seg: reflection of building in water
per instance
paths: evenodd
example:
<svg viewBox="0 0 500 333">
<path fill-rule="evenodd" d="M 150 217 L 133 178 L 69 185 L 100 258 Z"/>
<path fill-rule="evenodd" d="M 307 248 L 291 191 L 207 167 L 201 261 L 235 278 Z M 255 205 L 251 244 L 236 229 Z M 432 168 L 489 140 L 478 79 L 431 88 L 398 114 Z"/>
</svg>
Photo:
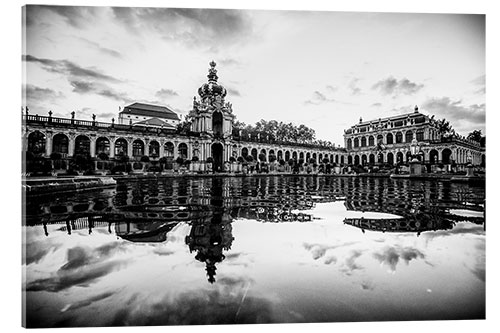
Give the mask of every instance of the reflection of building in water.
<svg viewBox="0 0 500 333">
<path fill-rule="evenodd" d="M 422 232 L 426 231 L 447 230 L 452 229 L 455 224 L 453 221 L 444 218 L 434 219 L 427 219 L 420 217 L 419 218 L 415 217 L 414 219 L 408 218 L 391 218 L 383 219 L 369 218 L 348 218 L 344 219 L 344 223 L 361 229 L 363 232 L 367 230 L 385 232 L 412 232 L 418 235 Z"/>
<path fill-rule="evenodd" d="M 167 237 L 167 233 L 173 229 L 178 223 L 172 222 L 142 222 L 136 223 L 128 221 L 124 222 L 115 223 L 115 231 L 116 235 L 126 240 L 134 242 L 162 242 L 166 241 Z"/>
<path fill-rule="evenodd" d="M 231 216 L 223 211 L 216 211 L 210 218 L 200 219 L 193 221 L 190 233 L 184 240 L 189 247 L 190 252 L 196 252 L 195 259 L 206 264 L 206 270 L 209 283 L 215 282 L 216 268 L 216 264 L 222 262 L 225 258 L 223 251 L 228 251 L 231 247 L 234 238 L 232 235 Z"/>
</svg>

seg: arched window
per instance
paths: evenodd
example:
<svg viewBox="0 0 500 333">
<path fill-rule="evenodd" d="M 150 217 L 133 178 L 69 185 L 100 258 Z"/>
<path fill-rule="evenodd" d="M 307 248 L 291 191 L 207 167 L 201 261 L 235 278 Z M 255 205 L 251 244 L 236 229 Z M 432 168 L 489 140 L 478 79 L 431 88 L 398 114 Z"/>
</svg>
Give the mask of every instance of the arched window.
<svg viewBox="0 0 500 333">
<path fill-rule="evenodd" d="M 128 154 L 128 143 L 125 139 L 121 138 L 120 138 L 116 140 L 115 145 L 115 156 L 126 155 Z"/>
<path fill-rule="evenodd" d="M 179 157 L 184 158 L 182 159 L 187 159 L 188 155 L 188 148 L 186 144 L 184 143 L 180 143 L 178 146 L 178 153 Z"/>
<path fill-rule="evenodd" d="M 144 154 L 144 143 L 140 140 L 138 139 L 133 142 L 132 149 L 133 149 L 132 154 L 134 157 L 143 156 Z"/>
<path fill-rule="evenodd" d="M 171 142 L 166 142 L 165 145 L 165 153 L 166 157 L 173 157 L 174 155 L 174 144 Z"/>
<path fill-rule="evenodd" d="M 369 146 L 375 146 L 375 142 L 373 141 L 375 141 L 373 136 L 369 136 L 368 143 Z"/>
<path fill-rule="evenodd" d="M 223 133 L 223 117 L 221 112 L 217 111 L 212 113 L 212 129 L 216 137 L 221 137 Z"/>
<path fill-rule="evenodd" d="M 290 153 L 291 152 L 287 151 L 285 153 L 285 161 L 288 161 L 290 158 Z"/>
<path fill-rule="evenodd" d="M 442 151 L 442 163 L 445 164 L 450 164 L 451 162 L 451 157 L 452 153 L 450 149 L 446 148 Z"/>
<path fill-rule="evenodd" d="M 58 134 L 53 137 L 53 147 L 52 151 L 55 152 L 63 154 L 68 154 L 68 141 L 69 141 L 67 136 L 63 134 Z"/>
<path fill-rule="evenodd" d="M 362 137 L 361 140 L 361 147 L 366 147 L 367 144 L 366 137 Z"/>
<path fill-rule="evenodd" d="M 386 137 L 386 140 L 387 144 L 393 144 L 393 135 L 390 133 L 388 133 Z"/>
<path fill-rule="evenodd" d="M 352 147 L 352 140 L 349 138 L 347 141 L 347 149 L 351 149 Z"/>
<path fill-rule="evenodd" d="M 244 147 L 245 148 L 242 148 L 241 152 L 241 156 L 244 157 L 248 156 L 248 148 Z"/>
<path fill-rule="evenodd" d="M 429 160 L 430 164 L 435 164 L 439 162 L 439 155 L 437 150 L 433 149 L 432 149 L 429 154 Z"/>
<path fill-rule="evenodd" d="M 354 140 L 354 148 L 360 147 L 359 146 L 359 140 L 360 139 L 356 138 Z"/>
<path fill-rule="evenodd" d="M 390 165 L 394 165 L 394 156 L 392 152 L 389 152 L 387 155 L 387 163 Z"/>
<path fill-rule="evenodd" d="M 416 137 L 417 141 L 423 141 L 424 139 L 424 130 L 418 130 L 416 133 Z"/>
<path fill-rule="evenodd" d="M 256 148 L 254 148 L 251 150 L 251 154 L 254 160 L 257 160 L 258 156 L 258 153 Z"/>
<path fill-rule="evenodd" d="M 28 144 L 27 151 L 28 151 L 34 154 L 44 154 L 45 152 L 45 148 L 46 136 L 40 132 L 36 131 L 31 133 L 28 136 Z"/>
<path fill-rule="evenodd" d="M 383 135 L 379 134 L 377 137 L 377 144 L 382 144 L 383 142 Z"/>
<path fill-rule="evenodd" d="M 90 140 L 87 136 L 83 135 L 80 135 L 76 137 L 75 142 L 75 152 L 74 150 L 75 155 L 85 155 L 90 154 Z"/>
<path fill-rule="evenodd" d="M 109 156 L 110 152 L 110 142 L 107 138 L 103 137 L 99 137 L 96 141 L 96 154 L 105 154 Z"/>
<path fill-rule="evenodd" d="M 158 157 L 159 155 L 160 150 L 160 146 L 158 142 L 156 141 L 151 141 L 149 145 L 149 156 L 154 157 Z"/>
<path fill-rule="evenodd" d="M 396 135 L 396 143 L 402 143 L 403 141 L 403 136 L 401 132 L 397 132 Z"/>
<path fill-rule="evenodd" d="M 411 131 L 407 131 L 405 135 L 405 141 L 409 143 L 412 141 L 413 137 L 413 132 Z"/>
<path fill-rule="evenodd" d="M 277 157 L 278 161 L 283 159 L 283 153 L 280 149 L 277 153 Z"/>
</svg>

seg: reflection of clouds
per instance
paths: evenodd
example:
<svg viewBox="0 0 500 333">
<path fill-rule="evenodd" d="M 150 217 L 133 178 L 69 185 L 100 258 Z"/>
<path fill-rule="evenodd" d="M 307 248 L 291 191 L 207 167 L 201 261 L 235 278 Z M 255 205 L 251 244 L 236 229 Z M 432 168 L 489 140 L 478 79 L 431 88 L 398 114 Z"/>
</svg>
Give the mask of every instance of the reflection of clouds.
<svg viewBox="0 0 500 333">
<path fill-rule="evenodd" d="M 84 300 L 69 304 L 67 304 L 62 310 L 61 308 L 61 312 L 64 312 L 81 308 L 95 303 L 99 301 L 107 298 L 115 294 L 115 292 L 105 292 L 89 298 L 88 298 Z"/>
<path fill-rule="evenodd" d="M 393 247 L 387 246 L 380 252 L 374 253 L 373 255 L 380 263 L 388 265 L 392 271 L 395 271 L 400 259 L 404 261 L 407 265 L 411 260 L 420 258 L 424 260 L 425 256 L 422 252 L 415 248 L 411 247 L 405 247 L 395 246 Z"/>
<path fill-rule="evenodd" d="M 345 247 L 355 244 L 357 243 L 355 242 L 346 242 L 339 244 L 335 245 L 313 244 L 308 243 L 304 243 L 303 246 L 307 251 L 310 251 L 314 260 L 317 260 L 325 256 L 326 252 L 329 250 Z"/>
<path fill-rule="evenodd" d="M 52 276 L 35 280 L 27 283 L 26 288 L 27 291 L 46 291 L 57 292 L 75 286 L 87 286 L 95 280 L 108 274 L 118 269 L 126 263 L 122 260 L 106 260 L 112 255 L 118 251 L 122 250 L 123 243 L 114 242 L 98 247 L 93 250 L 89 247 L 79 246 L 71 248 L 67 251 L 67 262 L 56 272 Z"/>
<path fill-rule="evenodd" d="M 484 282 L 485 282 L 486 273 L 485 268 L 485 260 L 486 262 L 485 253 L 486 249 L 485 245 L 485 241 L 486 240 L 482 239 L 477 242 L 475 246 L 475 250 L 477 251 L 474 256 L 475 260 L 474 267 L 469 270 L 480 280 Z"/>
<path fill-rule="evenodd" d="M 422 233 L 422 236 L 425 238 L 431 239 L 439 237 L 443 237 L 457 235 L 478 235 L 483 236 L 485 233 L 483 225 L 465 224 L 458 224 L 452 229 L 448 230 L 444 230 L 430 231 Z"/>
<path fill-rule="evenodd" d="M 116 313 L 109 324 L 113 326 L 131 325 L 136 326 L 181 325 L 208 324 L 225 324 L 270 323 L 278 321 L 274 318 L 271 300 L 246 294 L 245 291 L 251 282 L 245 278 L 222 277 L 209 289 L 195 290 L 182 293 L 175 297 L 166 296 L 153 302 L 139 297 L 128 301 L 130 305 Z"/>
<path fill-rule="evenodd" d="M 341 270 L 344 274 L 349 275 L 350 275 L 356 270 L 360 270 L 364 268 L 364 267 L 359 265 L 356 263 L 356 259 L 360 257 L 362 255 L 363 251 L 357 250 L 354 250 L 350 251 L 349 255 L 345 260 L 343 268 Z"/>
</svg>

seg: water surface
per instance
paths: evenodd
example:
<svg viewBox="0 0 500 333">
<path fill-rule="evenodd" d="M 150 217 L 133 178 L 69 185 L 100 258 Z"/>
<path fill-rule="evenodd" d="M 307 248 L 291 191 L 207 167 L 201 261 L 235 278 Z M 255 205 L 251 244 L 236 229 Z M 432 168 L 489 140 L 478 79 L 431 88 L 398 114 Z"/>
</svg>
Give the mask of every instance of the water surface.
<svg viewBox="0 0 500 333">
<path fill-rule="evenodd" d="M 411 320 L 480 319 L 485 317 L 485 253 L 484 188 L 462 184 L 369 178 L 297 177 L 270 176 L 239 178 L 170 178 L 119 182 L 116 189 L 45 198 L 29 198 L 26 204 L 26 224 L 24 228 L 24 272 L 23 294 L 28 327 L 153 325 Z"/>
</svg>

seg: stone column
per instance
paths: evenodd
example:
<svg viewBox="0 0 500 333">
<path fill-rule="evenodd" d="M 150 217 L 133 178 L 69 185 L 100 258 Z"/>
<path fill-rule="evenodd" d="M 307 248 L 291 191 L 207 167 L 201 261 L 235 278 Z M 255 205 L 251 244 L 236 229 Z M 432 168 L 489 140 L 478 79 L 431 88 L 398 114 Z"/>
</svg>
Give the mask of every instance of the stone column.
<svg viewBox="0 0 500 333">
<path fill-rule="evenodd" d="M 110 156 L 108 157 L 113 158 L 115 157 L 115 139 L 109 139 L 110 149 Z"/>
<path fill-rule="evenodd" d="M 132 138 L 129 138 L 129 140 L 127 140 L 127 155 L 130 157 L 128 158 L 132 158 L 133 154 L 133 142 Z"/>
<path fill-rule="evenodd" d="M 164 144 L 166 143 L 162 141 L 160 142 L 159 153 L 158 151 L 159 155 L 159 158 L 161 158 L 165 156 L 165 149 Z"/>
<path fill-rule="evenodd" d="M 75 136 L 73 135 L 69 135 L 68 138 L 68 154 L 69 156 L 73 156 L 74 155 L 75 145 Z"/>
<path fill-rule="evenodd" d="M 46 157 L 50 157 L 50 155 L 52 152 L 52 144 L 53 140 L 52 133 L 46 133 L 45 152 Z M 27 143 L 26 145 L 26 150 L 27 148 Z"/>
<path fill-rule="evenodd" d="M 90 138 L 90 155 L 91 157 L 95 157 L 96 155 L 96 138 Z"/>
</svg>

